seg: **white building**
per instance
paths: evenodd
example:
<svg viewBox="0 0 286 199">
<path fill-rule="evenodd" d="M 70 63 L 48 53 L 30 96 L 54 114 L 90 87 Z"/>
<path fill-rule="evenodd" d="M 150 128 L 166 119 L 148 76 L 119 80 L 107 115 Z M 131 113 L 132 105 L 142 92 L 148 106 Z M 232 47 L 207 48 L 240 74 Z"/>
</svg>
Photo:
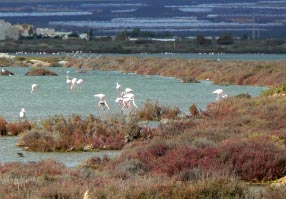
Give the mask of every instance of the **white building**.
<svg viewBox="0 0 286 199">
<path fill-rule="evenodd" d="M 79 33 L 79 38 L 82 39 L 88 40 L 88 34 L 86 33 L 81 33 L 80 35 Z"/>
<path fill-rule="evenodd" d="M 61 32 L 57 31 L 56 33 L 57 35 L 58 36 L 63 39 L 68 39 L 68 35 L 72 34 L 72 32 Z"/>
<path fill-rule="evenodd" d="M 55 29 L 47 28 L 36 28 L 36 35 L 38 36 L 49 37 L 53 38 L 57 36 Z"/>
<path fill-rule="evenodd" d="M 4 20 L 0 20 L 0 40 L 4 40 L 9 39 L 18 40 L 19 38 L 19 32 L 17 27 L 13 26 L 9 23 L 5 22 Z"/>
</svg>

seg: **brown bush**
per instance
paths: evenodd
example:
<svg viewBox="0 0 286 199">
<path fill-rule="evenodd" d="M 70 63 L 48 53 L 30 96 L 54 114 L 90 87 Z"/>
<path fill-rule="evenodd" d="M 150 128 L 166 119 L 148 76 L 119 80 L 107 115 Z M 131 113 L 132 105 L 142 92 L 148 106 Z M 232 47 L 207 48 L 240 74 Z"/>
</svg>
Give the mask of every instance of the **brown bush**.
<svg viewBox="0 0 286 199">
<path fill-rule="evenodd" d="M 149 100 L 148 99 L 145 103 L 143 108 L 138 112 L 138 116 L 140 120 L 149 120 L 158 121 L 164 118 L 170 119 L 174 119 L 177 118 L 178 114 L 180 114 L 180 110 L 177 108 L 172 108 L 164 106 L 159 106 L 159 104 L 157 100 L 155 103 L 153 103 Z"/>
<path fill-rule="evenodd" d="M 29 76 L 56 76 L 58 75 L 54 72 L 44 68 L 33 68 L 33 69 L 29 71 L 24 75 Z"/>
<path fill-rule="evenodd" d="M 12 122 L 8 123 L 7 126 L 7 134 L 10 135 L 18 135 L 26 131 L 26 130 L 30 130 L 32 127 L 31 123 L 29 121 L 25 120 L 26 121 Z"/>
<path fill-rule="evenodd" d="M 193 117 L 198 118 L 200 117 L 200 113 L 196 105 L 194 104 L 192 104 L 189 109 L 190 112 Z"/>
<path fill-rule="evenodd" d="M 125 133 L 127 126 L 124 117 L 111 116 L 110 118 L 106 119 L 95 118 L 93 115 L 90 115 L 84 119 L 77 115 L 75 115 L 70 118 L 65 118 L 62 116 L 57 115 L 46 120 L 42 120 L 41 124 L 38 128 L 27 133 L 27 135 L 23 136 L 20 141 L 23 147 L 27 147 L 31 150 L 40 151 L 80 151 L 85 150 L 108 149 L 121 149 L 125 144 L 124 140 L 125 138 Z M 25 137 L 31 137 L 30 141 Z"/>
<path fill-rule="evenodd" d="M 225 141 L 222 145 L 220 155 L 222 159 L 223 163 L 230 165 L 231 168 L 241 179 L 251 181 L 259 181 L 274 180 L 286 175 L 286 151 L 285 147 L 281 145 L 281 143 L 269 136 L 260 136 L 258 137 L 240 140 L 229 141 Z"/>
<path fill-rule="evenodd" d="M 0 117 L 0 135 L 6 135 L 7 133 L 7 127 L 6 129 L 7 121 L 2 117 Z"/>
<path fill-rule="evenodd" d="M 33 130 L 25 132 L 21 137 L 19 143 L 20 146 L 24 146 L 30 150 L 35 151 L 43 151 L 47 152 L 54 151 L 62 146 L 58 145 L 60 144 L 59 139 L 60 139 L 58 134 L 57 136 L 55 133 L 48 132 L 46 131 L 33 129 Z"/>
</svg>

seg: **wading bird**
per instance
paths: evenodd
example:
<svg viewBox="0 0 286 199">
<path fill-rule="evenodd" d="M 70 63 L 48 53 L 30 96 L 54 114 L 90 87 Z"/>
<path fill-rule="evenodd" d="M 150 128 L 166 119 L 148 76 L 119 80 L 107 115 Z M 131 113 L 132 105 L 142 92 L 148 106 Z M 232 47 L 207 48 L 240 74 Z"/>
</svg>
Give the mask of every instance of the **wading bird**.
<svg viewBox="0 0 286 199">
<path fill-rule="evenodd" d="M 217 94 L 216 100 L 217 102 L 228 97 L 226 94 L 225 95 L 223 89 L 218 89 L 216 90 L 211 93 L 216 94 Z"/>
<path fill-rule="evenodd" d="M 25 118 L 26 116 L 26 112 L 24 108 L 22 108 L 19 114 L 20 118 Z"/>
<path fill-rule="evenodd" d="M 133 105 L 136 109 L 137 107 L 137 105 L 135 103 L 135 95 L 133 93 L 129 93 L 123 96 L 123 98 L 122 104 L 123 104 L 122 108 L 131 108 L 131 101 Z"/>
<path fill-rule="evenodd" d="M 79 85 L 79 89 L 83 88 L 82 87 L 82 85 L 84 81 L 82 79 L 78 79 L 76 82 L 77 85 Z"/>
<path fill-rule="evenodd" d="M 128 88 L 127 88 L 122 92 L 120 94 L 121 98 L 122 97 L 127 94 L 135 92 L 132 90 L 134 89 Z"/>
<path fill-rule="evenodd" d="M 73 78 L 71 81 L 71 88 L 70 86 L 71 91 L 72 91 L 76 90 L 77 82 L 77 78 Z"/>
<path fill-rule="evenodd" d="M 31 93 L 33 93 L 37 92 L 38 88 L 38 85 L 36 84 L 32 84 L 31 91 Z"/>
<path fill-rule="evenodd" d="M 133 92 L 133 89 L 129 88 L 126 88 L 125 90 L 125 94 L 128 94 Z"/>
<path fill-rule="evenodd" d="M 72 82 L 72 81 L 69 76 L 66 76 L 66 83 L 70 85 Z"/>
<path fill-rule="evenodd" d="M 118 95 L 119 90 L 121 86 L 118 82 L 116 82 L 116 86 L 117 94 Z"/>
<path fill-rule="evenodd" d="M 104 94 L 95 94 L 94 96 L 98 98 L 99 98 L 98 105 L 98 109 L 103 109 L 104 111 L 106 106 L 108 110 L 109 109 L 110 109 L 106 101 L 105 96 Z"/>
<path fill-rule="evenodd" d="M 136 109 L 137 107 L 137 105 L 135 103 L 135 95 L 133 93 L 129 93 L 127 94 L 126 94 L 121 97 L 116 98 L 116 103 L 118 103 L 120 108 L 123 109 L 124 109 L 127 108 L 125 109 L 131 108 L 131 101 L 133 105 Z"/>
<path fill-rule="evenodd" d="M 24 154 L 20 152 L 17 153 L 19 157 L 24 157 Z"/>
</svg>

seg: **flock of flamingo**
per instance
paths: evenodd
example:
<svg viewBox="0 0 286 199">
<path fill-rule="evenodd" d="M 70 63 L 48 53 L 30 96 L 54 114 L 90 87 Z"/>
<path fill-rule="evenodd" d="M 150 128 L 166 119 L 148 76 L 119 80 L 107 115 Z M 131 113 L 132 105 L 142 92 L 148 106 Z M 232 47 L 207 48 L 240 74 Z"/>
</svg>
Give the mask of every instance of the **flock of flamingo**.
<svg viewBox="0 0 286 199">
<path fill-rule="evenodd" d="M 118 105 L 121 110 L 128 109 L 132 108 L 132 104 L 135 108 L 138 108 L 135 102 L 135 95 L 133 89 L 129 88 L 125 88 L 122 92 L 119 92 L 121 87 L 121 86 L 117 81 L 115 87 L 117 91 L 117 97 L 115 101 Z M 71 79 L 67 74 L 66 78 L 66 82 L 70 87 L 70 91 L 75 91 L 79 86 L 79 89 L 82 89 L 83 81 L 84 83 L 83 79 L 73 78 Z M 99 93 L 94 95 L 94 97 L 98 98 L 98 102 L 97 104 L 98 110 L 103 110 L 104 112 L 107 108 L 109 110 L 110 108 L 106 101 L 106 97 L 104 93 Z M 218 102 L 229 97 L 225 93 L 223 89 L 217 89 L 211 93 L 218 95 L 216 97 L 216 101 Z M 39 88 L 39 85 L 34 83 L 31 88 L 31 93 L 33 94 L 37 92 Z M 20 118 L 25 118 L 26 116 L 26 109 L 22 108 L 19 114 Z M 68 75 L 69 71 L 67 71 Z"/>
<path fill-rule="evenodd" d="M 119 91 L 121 87 L 121 86 L 117 81 L 116 84 L 115 88 L 117 91 L 117 97 L 115 101 L 118 105 L 121 110 L 128 109 L 132 108 L 132 103 L 135 108 L 138 108 L 135 102 L 135 95 L 133 89 L 129 88 L 124 89 L 124 91 L 120 92 Z M 83 79 L 79 79 L 75 77 L 71 79 L 67 74 L 66 79 L 66 84 L 70 85 L 70 90 L 74 92 L 77 88 L 82 89 L 82 86 L 84 82 Z M 106 101 L 106 95 L 102 93 L 98 93 L 93 96 L 98 98 L 98 102 L 97 104 L 98 110 L 102 110 L 105 111 L 106 109 L 110 109 L 110 108 Z M 37 92 L 39 88 L 39 84 L 34 83 L 31 87 L 31 93 L 33 94 Z M 19 114 L 20 118 L 25 118 L 26 116 L 26 109 L 22 108 Z M 67 71 L 68 75 L 69 71 Z"/>
</svg>

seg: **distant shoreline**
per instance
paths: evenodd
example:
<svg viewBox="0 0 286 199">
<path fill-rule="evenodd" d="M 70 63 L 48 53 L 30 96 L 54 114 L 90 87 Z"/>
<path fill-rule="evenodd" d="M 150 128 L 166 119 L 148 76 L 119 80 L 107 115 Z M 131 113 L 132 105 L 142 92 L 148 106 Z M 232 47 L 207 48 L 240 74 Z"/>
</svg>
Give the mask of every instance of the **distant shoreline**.
<svg viewBox="0 0 286 199">
<path fill-rule="evenodd" d="M 0 49 L 3 52 L 13 53 L 18 52 L 44 52 L 48 53 L 61 52 L 71 52 L 80 51 L 86 53 L 114 53 L 125 54 L 148 53 L 236 53 L 240 54 L 247 53 L 283 54 L 286 54 L 286 40 L 277 39 L 269 40 L 234 40 L 233 44 L 224 45 L 218 44 L 214 41 L 210 44 L 206 44 L 202 45 L 197 43 L 195 39 L 191 40 L 176 40 L 175 42 L 171 41 L 153 41 L 149 40 L 127 41 L 116 40 L 96 39 L 90 40 L 70 39 L 66 40 L 58 39 L 26 39 L 28 40 L 6 41 L 1 41 Z"/>
<path fill-rule="evenodd" d="M 214 84 L 229 85 L 242 85 L 265 86 L 274 86 L 279 85 L 285 82 L 286 70 L 286 60 L 274 60 L 270 61 L 262 60 L 228 60 L 206 59 L 199 59 L 179 58 L 167 57 L 161 58 L 157 57 L 123 56 L 109 56 L 103 55 L 84 57 L 79 54 L 75 56 L 59 56 L 55 57 L 37 56 L 17 56 L 11 59 L 3 58 L 0 59 L 0 63 L 1 67 L 18 66 L 47 67 L 45 66 L 58 67 L 62 66 L 69 68 L 75 68 L 81 71 L 90 70 L 115 71 L 126 73 L 132 73 L 144 75 L 158 75 L 168 77 L 173 77 L 181 80 L 184 82 L 196 82 L 200 80 L 211 80 Z"/>
</svg>

